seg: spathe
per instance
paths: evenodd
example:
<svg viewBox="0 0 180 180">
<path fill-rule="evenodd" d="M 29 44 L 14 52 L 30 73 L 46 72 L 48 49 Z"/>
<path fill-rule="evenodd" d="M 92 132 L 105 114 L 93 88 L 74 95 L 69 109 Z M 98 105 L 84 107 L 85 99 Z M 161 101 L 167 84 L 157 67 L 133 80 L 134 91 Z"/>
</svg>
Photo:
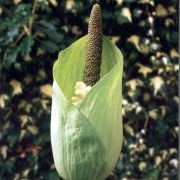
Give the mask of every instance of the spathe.
<svg viewBox="0 0 180 180">
<path fill-rule="evenodd" d="M 104 36 L 103 39 L 103 45 L 101 71 L 101 78 L 77 107 L 71 105 L 70 100 L 73 95 L 75 83 L 78 81 L 83 81 L 83 75 L 87 37 L 85 36 L 71 45 L 71 46 L 60 52 L 58 60 L 54 65 L 53 74 L 54 78 L 51 120 L 51 138 L 53 154 L 56 168 L 60 176 L 69 180 L 98 180 L 105 179 L 113 169 L 119 157 L 122 144 L 123 134 L 122 130 L 121 99 L 123 62 L 121 53 L 117 47 L 113 44 Z"/>
</svg>

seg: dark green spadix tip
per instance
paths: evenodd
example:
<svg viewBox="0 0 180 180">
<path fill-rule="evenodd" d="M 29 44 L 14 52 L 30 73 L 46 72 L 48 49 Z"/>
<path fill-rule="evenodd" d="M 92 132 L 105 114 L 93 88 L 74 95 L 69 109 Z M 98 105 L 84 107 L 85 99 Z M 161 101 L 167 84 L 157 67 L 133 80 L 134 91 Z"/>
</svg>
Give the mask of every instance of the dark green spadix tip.
<svg viewBox="0 0 180 180">
<path fill-rule="evenodd" d="M 84 82 L 86 85 L 93 86 L 100 78 L 100 69 L 101 63 L 102 45 L 102 24 L 101 9 L 99 5 L 97 4 L 95 4 L 92 9 L 90 17 L 89 25 L 88 30 L 88 38 L 86 55 L 84 73 Z"/>
</svg>

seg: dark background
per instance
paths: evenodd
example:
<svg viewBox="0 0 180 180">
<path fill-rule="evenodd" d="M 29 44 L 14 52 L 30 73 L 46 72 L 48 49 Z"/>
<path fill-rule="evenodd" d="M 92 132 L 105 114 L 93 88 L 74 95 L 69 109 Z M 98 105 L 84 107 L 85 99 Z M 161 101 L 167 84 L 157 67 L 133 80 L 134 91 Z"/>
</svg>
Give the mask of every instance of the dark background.
<svg viewBox="0 0 180 180">
<path fill-rule="evenodd" d="M 52 67 L 60 51 L 87 33 L 88 18 L 92 7 L 95 1 L 87 0 L 80 1 L 66 0 L 59 1 L 55 0 L 29 1 L 31 0 L 1 0 L 0 3 L 0 180 L 39 179 L 54 180 L 59 179 L 54 166 L 50 142 L 50 120 L 52 73 Z M 100 2 L 102 8 L 103 18 L 103 28 L 104 34 L 110 38 L 121 50 L 124 56 L 123 91 L 123 113 L 124 135 L 123 147 L 120 159 L 112 174 L 108 179 L 117 180 L 145 179 L 152 180 L 173 180 L 177 179 L 177 168 L 178 164 L 177 157 L 178 135 L 179 132 L 177 120 L 178 104 L 178 95 L 177 80 L 179 68 L 178 63 L 178 1 L 174 0 L 105 0 Z"/>
</svg>

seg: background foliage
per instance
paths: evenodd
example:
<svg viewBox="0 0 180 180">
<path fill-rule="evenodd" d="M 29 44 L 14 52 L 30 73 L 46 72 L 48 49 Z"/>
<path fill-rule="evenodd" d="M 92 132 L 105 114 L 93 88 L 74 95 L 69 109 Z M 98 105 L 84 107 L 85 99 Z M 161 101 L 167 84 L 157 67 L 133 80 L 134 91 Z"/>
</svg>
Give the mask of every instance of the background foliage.
<svg viewBox="0 0 180 180">
<path fill-rule="evenodd" d="M 71 0 L 37 0 L 33 1 L 27 0 L 1 0 L 0 3 L 0 179 L 4 180 L 33 179 L 39 179 L 54 180 L 59 179 L 53 163 L 50 141 L 50 115 L 51 99 L 52 67 L 58 55 L 59 51 L 65 48 L 79 38 L 87 33 L 87 26 L 90 10 L 94 2 L 90 0 L 75 1 Z M 178 1 L 174 0 L 105 0 L 100 3 L 103 10 L 103 26 L 104 34 L 108 36 L 122 51 L 125 60 L 123 80 L 123 111 L 124 133 L 124 141 L 122 153 L 119 161 L 117 165 L 109 179 L 120 179 L 124 180 L 129 179 L 143 179 L 156 180 L 161 179 L 165 180 L 172 179 L 177 179 L 177 169 L 178 165 L 177 154 L 178 135 L 179 131 L 177 122 L 178 100 L 177 78 L 179 69 L 178 62 L 178 8 Z"/>
</svg>

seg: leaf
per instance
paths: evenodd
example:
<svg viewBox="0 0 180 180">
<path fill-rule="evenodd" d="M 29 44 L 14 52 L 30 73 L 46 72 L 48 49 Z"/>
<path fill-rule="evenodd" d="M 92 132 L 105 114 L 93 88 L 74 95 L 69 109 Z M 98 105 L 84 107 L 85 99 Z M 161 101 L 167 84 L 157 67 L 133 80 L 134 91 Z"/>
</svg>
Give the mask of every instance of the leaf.
<svg viewBox="0 0 180 180">
<path fill-rule="evenodd" d="M 51 97 L 52 95 L 52 86 L 50 84 L 47 84 L 40 86 L 40 89 L 41 93 L 42 93 L 47 96 Z"/>
<path fill-rule="evenodd" d="M 18 180 L 22 177 L 20 177 L 20 173 L 15 173 L 13 179 L 14 180 Z"/>
<path fill-rule="evenodd" d="M 143 82 L 141 80 L 137 79 L 133 79 L 128 81 L 124 84 L 127 86 L 129 86 L 131 90 L 135 91 L 137 87 L 138 86 L 142 86 L 143 84 Z"/>
<path fill-rule="evenodd" d="M 176 10 L 174 6 L 169 6 L 168 8 L 168 12 L 171 14 L 175 14 L 176 12 Z"/>
<path fill-rule="evenodd" d="M 70 8 L 71 10 L 74 4 L 74 0 L 66 0 L 66 9 L 70 10 Z"/>
<path fill-rule="evenodd" d="M 21 141 L 24 137 L 26 133 L 26 129 L 25 131 L 24 129 L 20 131 L 19 140 Z"/>
<path fill-rule="evenodd" d="M 124 127 L 125 131 L 131 135 L 132 136 L 136 135 L 134 133 L 134 129 L 130 126 L 127 124 L 125 124 Z"/>
<path fill-rule="evenodd" d="M 30 103 L 27 102 L 29 101 L 21 100 L 19 104 L 18 105 L 18 109 L 23 109 L 27 112 L 29 113 L 30 112 L 32 108 L 32 104 Z"/>
<path fill-rule="evenodd" d="M 178 159 L 174 158 L 170 160 L 169 164 L 176 168 L 177 170 L 178 166 L 178 163 L 179 165 Z"/>
<path fill-rule="evenodd" d="M 27 169 L 23 171 L 22 174 L 23 177 L 28 177 L 30 170 L 31 169 Z"/>
<path fill-rule="evenodd" d="M 56 46 L 56 44 L 52 45 L 54 43 L 52 42 L 58 43 L 62 41 L 63 39 L 63 37 L 61 33 L 57 32 L 55 24 L 51 23 L 53 22 L 48 22 L 44 20 L 41 20 L 37 23 L 41 25 L 44 30 L 43 31 L 47 34 L 51 41 L 47 42 L 50 44 L 48 45 L 47 43 L 47 46 Z M 48 41 L 42 41 L 45 43 Z"/>
<path fill-rule="evenodd" d="M 45 40 L 47 41 L 42 41 L 41 44 L 41 48 L 42 46 L 43 50 L 49 53 L 53 53 L 57 51 L 58 49 L 58 47 L 56 43 L 49 41 Z"/>
<path fill-rule="evenodd" d="M 49 101 L 48 100 L 44 100 L 44 99 L 40 101 L 42 105 L 42 106 L 44 109 L 48 109 L 49 107 L 48 108 Z"/>
<path fill-rule="evenodd" d="M 87 36 L 85 36 L 71 45 L 71 46 L 60 52 L 58 60 L 55 64 L 53 70 L 54 83 L 53 84 L 53 92 L 51 120 L 51 137 L 52 147 L 55 164 L 60 176 L 64 177 L 66 179 L 84 179 L 88 180 L 97 179 L 104 179 L 112 170 L 117 162 L 122 144 L 122 132 L 121 109 L 121 94 L 122 72 L 123 65 L 122 56 L 120 52 L 115 45 L 105 37 L 103 37 L 103 45 L 102 58 L 101 73 L 100 71 L 101 78 L 92 88 L 84 99 L 75 108 L 69 101 L 73 95 L 76 82 L 83 81 L 84 64 L 87 40 Z"/>
<path fill-rule="evenodd" d="M 129 8 L 125 7 L 123 9 L 122 7 L 121 14 L 121 15 L 125 17 L 130 21 L 128 22 L 132 22 L 132 16 Z"/>
<path fill-rule="evenodd" d="M 133 90 L 129 90 L 127 93 L 127 95 L 131 97 L 131 98 L 135 96 L 135 91 Z"/>
<path fill-rule="evenodd" d="M 31 57 L 28 53 L 27 55 L 24 55 L 24 61 L 29 62 L 33 59 Z"/>
<path fill-rule="evenodd" d="M 128 86 L 130 86 L 131 89 L 135 91 L 138 84 L 136 79 L 132 79 L 134 80 L 127 81 L 125 84 Z"/>
<path fill-rule="evenodd" d="M 117 4 L 121 5 L 122 4 L 124 0 L 116 0 Z"/>
<path fill-rule="evenodd" d="M 21 122 L 21 127 L 24 127 L 27 123 L 29 119 L 29 116 L 27 115 L 20 115 L 19 118 Z"/>
<path fill-rule="evenodd" d="M 7 49 L 7 56 L 8 64 L 10 65 L 15 62 L 16 62 L 16 59 L 19 51 L 19 47 L 14 47 Z"/>
<path fill-rule="evenodd" d="M 20 3 L 21 3 L 22 0 L 13 0 L 13 3 L 16 5 Z"/>
<path fill-rule="evenodd" d="M 134 35 L 130 36 L 127 40 L 129 42 L 133 43 L 138 50 L 140 51 L 139 43 L 140 37 L 136 35 Z"/>
<path fill-rule="evenodd" d="M 146 162 L 142 161 L 144 162 L 140 162 L 138 166 L 138 168 L 141 170 L 139 171 L 143 171 L 147 166 Z"/>
<path fill-rule="evenodd" d="M 161 77 L 157 76 L 153 77 L 155 78 L 151 78 L 151 82 L 150 83 L 154 88 L 154 95 L 158 94 L 157 93 L 161 88 L 164 84 L 164 81 Z"/>
<path fill-rule="evenodd" d="M 172 50 L 171 48 L 170 55 L 172 58 L 178 58 L 179 57 L 179 53 L 176 51 L 177 50 L 173 48 Z"/>
<path fill-rule="evenodd" d="M 0 16 L 3 12 L 3 9 L 4 8 L 0 7 Z"/>
<path fill-rule="evenodd" d="M 158 167 L 161 163 L 162 160 L 160 156 L 156 156 L 155 159 L 155 166 Z"/>
<path fill-rule="evenodd" d="M 21 84 L 20 82 L 14 79 L 10 82 L 11 87 L 12 85 L 13 91 L 12 96 L 17 95 L 22 93 L 22 89 Z"/>
<path fill-rule="evenodd" d="M 144 77 L 147 77 L 148 74 L 152 72 L 152 69 L 148 67 L 141 64 L 138 64 L 138 65 L 140 68 L 138 70 L 139 73 L 143 74 Z"/>
<path fill-rule="evenodd" d="M 153 169 L 153 170 L 149 172 L 147 178 L 145 179 L 150 180 L 158 180 L 159 178 L 159 170 L 157 169 Z"/>
<path fill-rule="evenodd" d="M 164 17 L 168 15 L 168 12 L 167 11 L 162 4 L 158 4 L 156 8 L 156 15 L 159 17 Z"/>
<path fill-rule="evenodd" d="M 37 51 L 36 55 L 39 56 L 45 54 L 44 50 L 40 47 L 37 49 Z"/>
<path fill-rule="evenodd" d="M 115 44 L 120 40 L 120 37 L 118 36 L 111 36 L 111 42 Z"/>
<path fill-rule="evenodd" d="M 32 76 L 28 74 L 24 77 L 23 81 L 24 81 L 26 85 L 30 84 L 33 80 Z"/>
<path fill-rule="evenodd" d="M 54 170 L 53 172 L 52 169 L 56 168 L 51 166 L 51 171 L 47 174 L 46 178 L 50 180 L 59 180 L 60 179 L 56 171 Z"/>
<path fill-rule="evenodd" d="M 56 7 L 58 4 L 57 0 L 48 0 L 52 5 Z"/>
<path fill-rule="evenodd" d="M 139 45 L 140 50 L 139 51 L 144 54 L 148 54 L 150 50 L 149 46 L 141 43 Z"/>
<path fill-rule="evenodd" d="M 7 32 L 7 37 L 8 35 L 9 39 L 8 41 L 11 43 L 16 35 L 18 35 L 18 28 L 17 27 L 10 30 Z"/>
<path fill-rule="evenodd" d="M 174 21 L 170 18 L 166 18 L 165 21 L 165 26 L 169 27 L 170 26 L 172 25 L 173 27 L 175 25 Z"/>
<path fill-rule="evenodd" d="M 9 128 L 10 126 L 10 122 L 8 120 L 3 126 L 3 128 L 4 130 Z"/>
<path fill-rule="evenodd" d="M 31 36 L 26 36 L 22 41 L 20 46 L 21 48 L 20 47 L 21 52 L 20 50 L 22 56 L 29 55 L 29 54 L 31 50 L 31 48 L 34 43 L 33 37 Z"/>
<path fill-rule="evenodd" d="M 42 68 L 41 67 L 38 71 L 38 75 L 37 80 L 41 80 L 45 78 L 46 77 L 46 73 L 44 69 Z"/>
<path fill-rule="evenodd" d="M 114 13 L 117 20 L 118 25 L 122 25 L 130 22 L 129 21 L 127 18 L 128 17 L 122 16 L 119 12 L 119 10 L 116 10 L 118 11 L 114 11 L 116 12 Z M 112 18 L 113 18 L 111 14 L 107 11 L 107 16 L 106 14 L 107 18 L 106 16 L 107 19 Z M 104 13 L 103 12 L 103 14 L 104 14 Z"/>
<path fill-rule="evenodd" d="M 33 125 L 28 125 L 27 128 L 30 132 L 34 135 L 38 134 L 39 131 L 37 127 Z"/>
<path fill-rule="evenodd" d="M 167 107 L 165 106 L 160 106 L 162 117 L 165 116 L 165 115 L 167 111 Z"/>
<path fill-rule="evenodd" d="M 156 120 L 158 116 L 158 112 L 157 109 L 152 109 L 154 110 L 150 110 L 148 113 L 149 117 L 150 117 L 155 120 Z"/>
<path fill-rule="evenodd" d="M 75 25 L 72 27 L 72 33 L 75 35 L 81 35 L 83 33 L 79 30 L 79 26 Z"/>
<path fill-rule="evenodd" d="M 150 4 L 151 0 L 140 0 L 139 3 L 142 4 L 140 3 L 145 4 L 147 4 L 145 3 Z"/>
<path fill-rule="evenodd" d="M 1 94 L 3 95 L 0 95 L 0 107 L 3 108 L 5 107 L 5 101 L 10 98 L 5 94 Z"/>
<path fill-rule="evenodd" d="M 4 145 L 2 146 L 1 146 L 0 150 L 3 158 L 6 159 L 7 157 L 8 146 Z"/>
</svg>

